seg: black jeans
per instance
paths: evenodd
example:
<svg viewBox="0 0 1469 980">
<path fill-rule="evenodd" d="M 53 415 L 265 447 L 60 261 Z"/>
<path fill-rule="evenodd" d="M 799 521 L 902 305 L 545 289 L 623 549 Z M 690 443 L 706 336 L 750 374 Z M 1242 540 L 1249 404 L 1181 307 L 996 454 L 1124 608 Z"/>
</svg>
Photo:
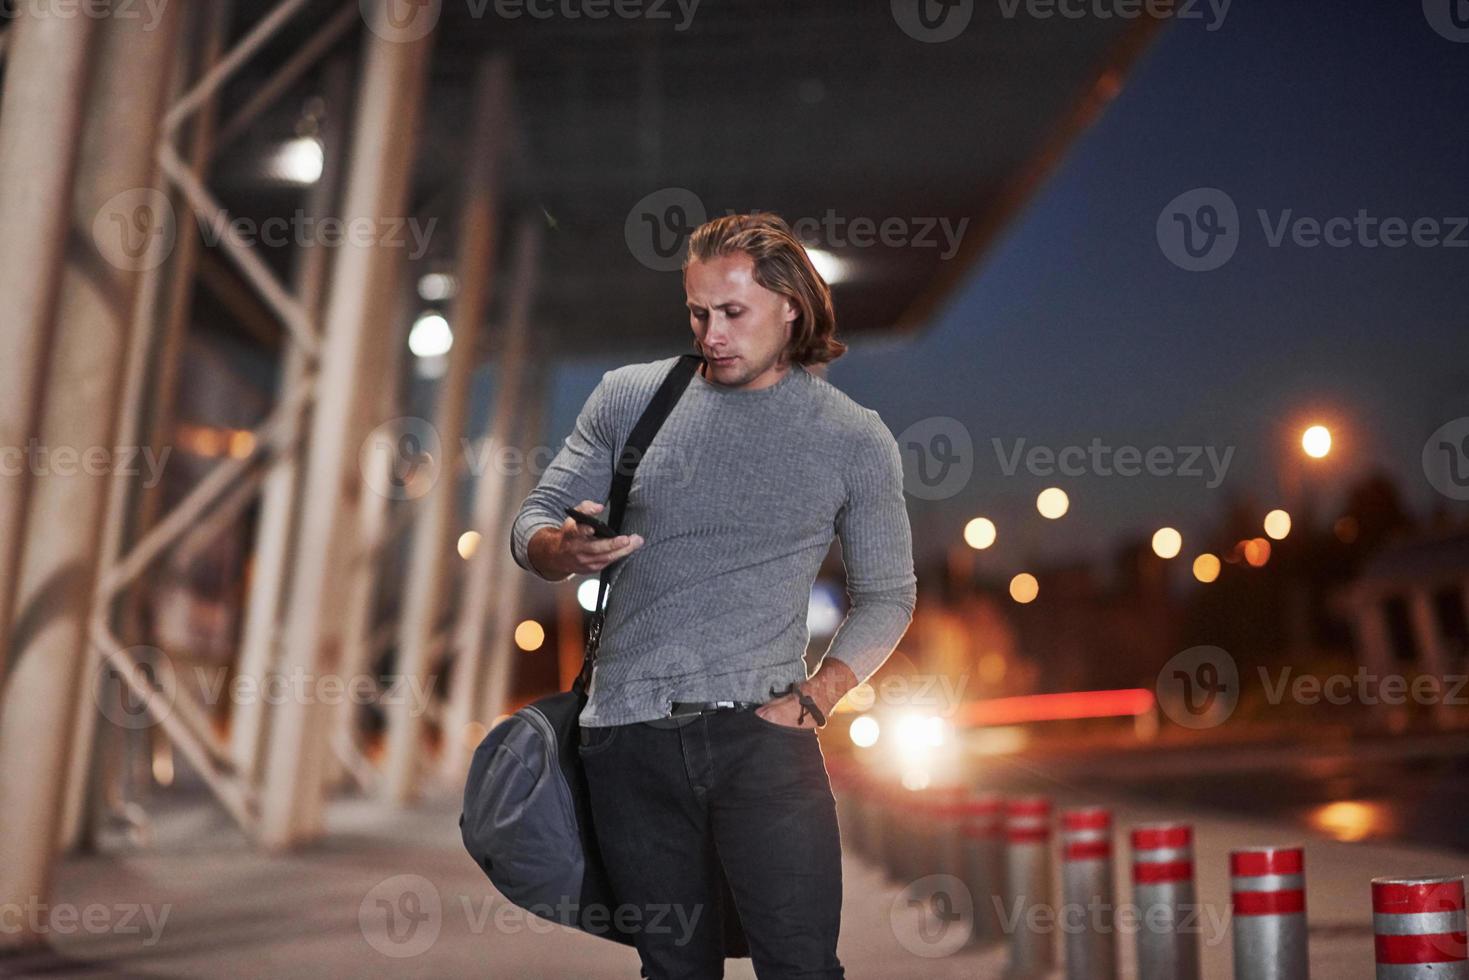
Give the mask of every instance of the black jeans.
<svg viewBox="0 0 1469 980">
<path fill-rule="evenodd" d="M 836 953 L 842 901 L 841 850 L 833 794 L 816 732 L 760 719 L 752 709 L 701 714 L 676 729 L 640 723 L 582 729 L 580 754 L 588 780 L 594 826 L 619 907 L 639 924 L 636 936 L 643 977 L 661 980 L 722 977 L 725 968 L 716 875 L 722 864 L 746 935 L 755 971 L 760 978 L 845 978 Z"/>
</svg>

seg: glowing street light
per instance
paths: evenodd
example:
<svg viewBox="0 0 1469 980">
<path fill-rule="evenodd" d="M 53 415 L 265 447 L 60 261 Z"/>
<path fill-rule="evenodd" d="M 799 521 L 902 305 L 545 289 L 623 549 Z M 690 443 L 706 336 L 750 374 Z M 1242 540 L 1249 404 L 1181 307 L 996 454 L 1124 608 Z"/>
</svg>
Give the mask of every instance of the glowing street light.
<svg viewBox="0 0 1469 980">
<path fill-rule="evenodd" d="M 1330 431 L 1324 425 L 1312 425 L 1303 432 L 1302 439 L 1302 447 L 1306 454 L 1314 458 L 1323 458 L 1331 451 L 1332 439 Z"/>
<path fill-rule="evenodd" d="M 1069 498 L 1064 491 L 1056 487 L 1051 487 L 1041 491 L 1036 500 L 1037 509 L 1042 516 L 1048 519 L 1058 519 L 1066 514 L 1069 509 Z"/>
<path fill-rule="evenodd" d="M 987 518 L 980 517 L 970 520 L 964 527 L 964 541 L 972 548 L 976 550 L 982 550 L 990 547 L 995 542 L 997 531 L 993 522 Z"/>
<path fill-rule="evenodd" d="M 457 540 L 456 547 L 458 553 L 463 560 L 470 560 L 477 550 L 481 540 L 480 532 L 469 530 L 462 533 Z"/>
<path fill-rule="evenodd" d="M 1276 509 L 1269 512 L 1264 519 L 1264 529 L 1268 537 L 1275 540 L 1282 540 L 1287 537 L 1291 529 L 1292 523 L 1290 515 L 1285 511 L 1280 509 Z"/>
<path fill-rule="evenodd" d="M 1170 527 L 1164 527 L 1155 532 L 1152 538 L 1152 549 L 1158 557 L 1166 559 L 1174 558 L 1180 553 L 1182 545 L 1182 537 L 1180 532 Z"/>
<path fill-rule="evenodd" d="M 447 320 L 439 313 L 429 312 L 421 315 L 412 326 L 409 336 L 409 349 L 416 357 L 423 358 L 437 357 L 448 353 L 453 346 L 453 333 Z"/>
<path fill-rule="evenodd" d="M 1212 553 L 1203 553 L 1196 557 L 1192 566 L 1193 575 L 1201 583 L 1211 583 L 1217 580 L 1221 569 L 1220 559 Z"/>
</svg>

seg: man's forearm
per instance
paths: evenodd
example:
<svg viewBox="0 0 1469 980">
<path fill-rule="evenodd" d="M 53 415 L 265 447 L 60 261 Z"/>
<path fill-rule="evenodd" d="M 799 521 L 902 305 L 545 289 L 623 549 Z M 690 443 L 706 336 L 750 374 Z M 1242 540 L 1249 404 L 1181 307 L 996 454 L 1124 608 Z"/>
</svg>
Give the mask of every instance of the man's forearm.
<svg viewBox="0 0 1469 980">
<path fill-rule="evenodd" d="M 558 528 L 547 526 L 539 529 L 533 533 L 526 546 L 527 558 L 533 572 L 547 581 L 560 582 L 569 577 L 570 573 L 557 574 L 552 570 L 551 551 L 555 544 Z"/>
<path fill-rule="evenodd" d="M 825 656 L 816 673 L 803 684 L 802 688 L 811 695 L 826 716 L 830 716 L 833 709 L 846 693 L 856 686 L 857 682 L 856 676 L 849 666 L 841 661 L 830 656 Z"/>
</svg>

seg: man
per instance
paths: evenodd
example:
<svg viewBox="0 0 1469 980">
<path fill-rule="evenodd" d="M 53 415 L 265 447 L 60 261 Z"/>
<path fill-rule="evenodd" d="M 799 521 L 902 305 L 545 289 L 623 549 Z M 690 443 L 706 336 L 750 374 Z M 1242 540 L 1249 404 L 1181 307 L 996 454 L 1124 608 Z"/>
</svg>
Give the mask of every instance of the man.
<svg viewBox="0 0 1469 980">
<path fill-rule="evenodd" d="M 647 978 L 722 977 L 724 960 L 718 891 L 727 877 L 759 977 L 844 977 L 836 952 L 841 908 L 841 855 L 834 801 L 815 730 L 846 692 L 879 669 L 911 622 L 917 591 L 899 448 L 881 418 L 806 369 L 842 355 L 829 290 L 783 219 L 759 213 L 715 219 L 692 233 L 683 279 L 696 350 L 706 359 L 636 469 L 620 537 L 602 540 L 563 514 L 568 505 L 594 516 L 602 511 L 619 449 L 676 357 L 607 371 L 579 414 L 576 426 L 513 522 L 512 549 L 518 564 L 554 582 L 616 563 L 579 745 L 599 844 L 619 905 L 638 910 L 637 947 Z M 841 539 L 851 607 L 813 677 L 805 672 L 810 587 L 835 535 Z"/>
</svg>

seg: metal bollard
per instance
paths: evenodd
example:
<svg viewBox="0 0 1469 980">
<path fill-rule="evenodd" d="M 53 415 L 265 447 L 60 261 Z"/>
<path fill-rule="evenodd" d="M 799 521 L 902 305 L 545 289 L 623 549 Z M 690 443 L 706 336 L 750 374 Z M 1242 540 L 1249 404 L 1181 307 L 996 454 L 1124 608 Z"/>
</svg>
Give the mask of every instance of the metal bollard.
<svg viewBox="0 0 1469 980">
<path fill-rule="evenodd" d="M 1064 811 L 1061 815 L 1061 847 L 1063 907 L 1069 915 L 1071 909 L 1082 909 L 1084 929 L 1069 925 L 1065 931 L 1065 973 L 1068 980 L 1114 980 L 1117 975 L 1117 951 L 1114 918 L 1115 888 L 1114 884 L 1111 812 L 1101 806 Z"/>
<path fill-rule="evenodd" d="M 1132 832 L 1134 894 L 1141 922 L 1137 937 L 1138 980 L 1198 980 L 1200 968 L 1191 825 L 1179 823 L 1159 823 L 1136 826 Z"/>
<path fill-rule="evenodd" d="M 1469 958 L 1466 953 L 1465 885 L 1463 876 L 1411 879 L 1376 878 L 1371 881 L 1376 955 L 1376 980 L 1466 980 L 1469 976 Z"/>
<path fill-rule="evenodd" d="M 1054 938 L 1050 930 L 1036 931 L 1031 929 L 1031 908 L 1051 906 L 1050 800 L 1033 796 L 1007 800 L 1005 807 L 1006 864 L 1007 893 L 1011 904 L 1005 913 L 1014 918 L 1007 975 L 1016 978 L 1037 975 L 1048 971 L 1054 964 Z"/>
<path fill-rule="evenodd" d="M 970 891 L 974 907 L 974 927 L 971 942 L 982 943 L 998 940 L 1003 934 L 1000 909 L 1004 902 L 1005 845 L 1002 800 L 996 793 L 980 793 L 960 802 L 961 822 L 961 869 L 958 874 Z"/>
<path fill-rule="evenodd" d="M 1309 974 L 1303 848 L 1295 846 L 1254 848 L 1232 851 L 1230 856 L 1234 973 L 1236 980 L 1307 980 Z"/>
</svg>

